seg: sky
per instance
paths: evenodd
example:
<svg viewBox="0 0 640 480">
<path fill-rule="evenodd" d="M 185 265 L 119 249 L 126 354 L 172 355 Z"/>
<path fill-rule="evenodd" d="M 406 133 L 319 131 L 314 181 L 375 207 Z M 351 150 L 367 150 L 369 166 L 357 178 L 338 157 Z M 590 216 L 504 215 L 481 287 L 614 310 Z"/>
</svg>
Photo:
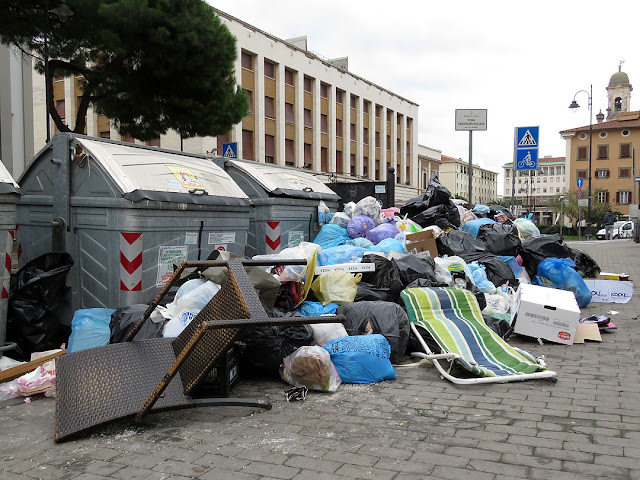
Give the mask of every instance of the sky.
<svg viewBox="0 0 640 480">
<path fill-rule="evenodd" d="M 469 133 L 455 130 L 455 109 L 487 109 L 487 130 L 473 133 L 472 158 L 474 164 L 499 172 L 498 191 L 503 191 L 502 165 L 513 160 L 514 127 L 540 126 L 539 156 L 565 157 L 565 142 L 559 131 L 589 124 L 588 93 L 578 91 L 593 88 L 593 123 L 600 109 L 606 115 L 608 82 L 623 60 L 622 70 L 640 90 L 640 43 L 637 34 L 637 22 L 640 17 L 640 0 L 620 0 L 616 2 L 560 0 L 515 1 L 489 0 L 435 2 L 427 0 L 369 1 L 207 0 L 214 7 L 281 39 L 307 35 L 308 49 L 328 58 L 349 57 L 349 71 L 418 104 L 418 144 L 441 150 L 444 155 L 469 161 Z M 631 92 L 631 110 L 640 110 L 640 93 Z M 568 107 L 574 96 L 581 107 L 574 113 Z"/>
</svg>

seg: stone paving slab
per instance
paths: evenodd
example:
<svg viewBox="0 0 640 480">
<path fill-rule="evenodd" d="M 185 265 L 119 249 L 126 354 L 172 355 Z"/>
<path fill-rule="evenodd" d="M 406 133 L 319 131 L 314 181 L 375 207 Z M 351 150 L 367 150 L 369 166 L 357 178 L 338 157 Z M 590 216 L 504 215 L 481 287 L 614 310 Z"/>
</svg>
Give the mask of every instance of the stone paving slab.
<svg viewBox="0 0 640 480">
<path fill-rule="evenodd" d="M 34 398 L 31 404 L 0 402 L 0 479 L 157 479 L 161 478 L 323 480 L 356 478 L 400 480 L 419 479 L 597 479 L 640 479 L 640 384 L 638 344 L 640 337 L 638 314 L 640 300 L 640 246 L 628 240 L 579 243 L 579 247 L 594 257 L 604 270 L 628 273 L 637 281 L 630 304 L 591 304 L 582 314 L 603 313 L 611 309 L 621 312 L 613 319 L 619 330 L 604 334 L 602 343 L 567 346 L 518 337 L 510 342 L 546 359 L 549 366 L 559 374 L 557 384 L 542 380 L 506 384 L 458 386 L 441 379 L 433 367 L 397 368 L 397 380 L 370 385 L 344 385 L 334 394 L 310 393 L 305 402 L 287 403 L 282 392 L 287 386 L 279 380 L 244 379 L 233 393 L 238 396 L 265 398 L 273 404 L 271 412 L 235 407 L 194 409 L 150 415 L 143 427 L 121 422 L 95 432 L 90 436 L 58 445 L 52 441 L 55 399 Z"/>
</svg>

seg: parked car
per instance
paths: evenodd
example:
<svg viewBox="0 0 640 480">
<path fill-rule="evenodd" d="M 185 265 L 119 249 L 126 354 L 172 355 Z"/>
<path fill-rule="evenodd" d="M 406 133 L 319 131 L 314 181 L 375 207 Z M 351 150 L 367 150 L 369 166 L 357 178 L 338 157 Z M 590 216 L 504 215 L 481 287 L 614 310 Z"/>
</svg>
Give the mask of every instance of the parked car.
<svg viewBox="0 0 640 480">
<path fill-rule="evenodd" d="M 612 232 L 611 233 L 611 239 L 628 238 L 633 238 L 634 234 L 634 221 L 618 221 L 614 223 Z M 602 240 L 606 238 L 606 229 L 603 228 L 598 231 L 596 235 L 597 239 Z"/>
</svg>

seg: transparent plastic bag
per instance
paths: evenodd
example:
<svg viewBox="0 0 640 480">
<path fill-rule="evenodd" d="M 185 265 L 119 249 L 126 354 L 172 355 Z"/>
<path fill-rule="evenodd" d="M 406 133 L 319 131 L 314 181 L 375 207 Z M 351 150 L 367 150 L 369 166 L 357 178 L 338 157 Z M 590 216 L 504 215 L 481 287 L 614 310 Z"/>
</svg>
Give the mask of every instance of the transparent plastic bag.
<svg viewBox="0 0 640 480">
<path fill-rule="evenodd" d="M 517 218 L 514 222 L 518 230 L 521 241 L 531 237 L 540 235 L 540 231 L 532 221 L 525 218 Z"/>
<path fill-rule="evenodd" d="M 494 284 L 488 280 L 485 266 L 480 264 L 476 261 L 469 263 L 468 266 L 472 273 L 473 282 L 482 293 L 491 293 L 495 292 L 496 288 Z"/>
<path fill-rule="evenodd" d="M 322 347 L 328 343 L 336 339 L 348 336 L 346 329 L 342 323 L 331 323 L 327 324 L 310 324 L 310 326 L 313 331 L 314 342 L 318 345 Z"/>
<path fill-rule="evenodd" d="M 328 222 L 326 219 L 326 215 L 330 214 L 330 210 L 324 201 L 320 201 L 318 205 L 318 222 L 321 226 Z"/>
<path fill-rule="evenodd" d="M 356 207 L 356 203 L 354 202 L 348 202 L 348 203 L 344 205 L 344 213 L 350 217 L 348 218 L 352 218 L 355 214 L 354 213 Z"/>
<path fill-rule="evenodd" d="M 298 246 L 286 248 L 277 254 L 267 255 L 257 255 L 251 258 L 254 260 L 267 261 L 278 261 L 294 259 L 306 259 L 308 265 L 316 252 L 320 253 L 323 249 L 320 245 L 308 242 L 301 242 Z M 284 265 L 282 271 L 275 276 L 281 283 L 285 283 L 289 281 L 299 282 L 306 277 L 307 271 L 307 265 Z"/>
<path fill-rule="evenodd" d="M 354 216 L 360 215 L 364 215 L 368 216 L 375 221 L 376 225 L 380 224 L 382 222 L 383 218 L 381 211 L 382 207 L 381 203 L 374 197 L 368 196 L 361 199 L 356 205 L 354 212 Z"/>
<path fill-rule="evenodd" d="M 360 280 L 363 274 L 359 273 L 354 277 L 349 273 L 342 271 L 335 271 L 321 275 L 316 278 L 311 285 L 311 289 L 315 294 L 318 300 L 324 305 L 331 303 L 335 303 L 339 305 L 343 305 L 354 301 L 357 291 L 357 284 Z"/>
<path fill-rule="evenodd" d="M 344 228 L 347 228 L 348 223 L 350 219 L 349 215 L 345 213 L 341 212 L 334 214 L 330 222 L 332 224 L 336 224 Z"/>
<path fill-rule="evenodd" d="M 302 346 L 288 356 L 283 359 L 283 364 L 280 369 L 280 374 L 283 380 L 292 385 L 297 386 L 305 386 L 312 390 L 328 392 L 335 392 L 342 382 L 336 368 L 332 362 L 329 352 L 320 346 Z"/>
</svg>

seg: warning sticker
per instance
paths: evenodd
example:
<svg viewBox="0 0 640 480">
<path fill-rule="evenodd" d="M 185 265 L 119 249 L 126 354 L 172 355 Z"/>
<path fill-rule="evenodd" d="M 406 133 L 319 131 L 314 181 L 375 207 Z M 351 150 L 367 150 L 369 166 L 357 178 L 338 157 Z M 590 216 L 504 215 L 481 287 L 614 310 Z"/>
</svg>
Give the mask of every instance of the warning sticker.
<svg viewBox="0 0 640 480">
<path fill-rule="evenodd" d="M 236 233 L 234 232 L 213 232 L 209 233 L 208 240 L 208 245 L 217 244 L 222 244 L 235 243 Z"/>
<path fill-rule="evenodd" d="M 197 243 L 198 236 L 197 232 L 186 232 L 185 235 L 185 245 L 196 245 Z"/>
<path fill-rule="evenodd" d="M 298 245 L 303 241 L 304 241 L 304 232 L 302 231 L 289 231 L 288 234 L 288 247 L 294 247 Z"/>
<path fill-rule="evenodd" d="M 288 176 L 291 188 L 297 190 L 304 190 L 310 187 L 303 181 L 297 177 L 292 176 Z"/>
<path fill-rule="evenodd" d="M 225 244 L 221 244 L 219 245 L 215 245 L 215 250 L 222 251 L 228 251 L 227 245 Z"/>
<path fill-rule="evenodd" d="M 173 274 L 173 265 L 179 265 L 182 261 L 186 261 L 188 247 L 184 246 L 160 246 L 158 260 L 157 282 L 156 283 L 157 286 L 162 286 L 166 284 Z"/>
<path fill-rule="evenodd" d="M 205 187 L 189 169 L 185 167 L 177 166 L 166 165 L 169 170 L 171 170 L 174 175 L 183 187 L 188 188 L 197 188 L 204 189 Z"/>
</svg>

